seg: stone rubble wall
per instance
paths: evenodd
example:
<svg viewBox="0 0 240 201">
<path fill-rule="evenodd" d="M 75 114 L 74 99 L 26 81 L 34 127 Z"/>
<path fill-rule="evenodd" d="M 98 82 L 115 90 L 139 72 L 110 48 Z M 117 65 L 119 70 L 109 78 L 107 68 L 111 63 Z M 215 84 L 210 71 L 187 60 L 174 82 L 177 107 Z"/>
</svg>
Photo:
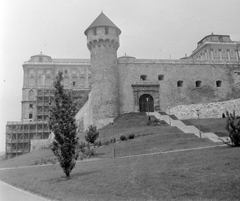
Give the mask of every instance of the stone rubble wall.
<svg viewBox="0 0 240 201">
<path fill-rule="evenodd" d="M 49 147 L 51 143 L 52 142 L 48 139 L 32 139 L 31 141 L 31 145 L 30 152 L 36 151 L 42 149 L 49 148 Z"/>
<path fill-rule="evenodd" d="M 179 105 L 175 107 L 169 109 L 168 113 L 172 115 L 174 114 L 177 118 L 182 119 L 194 119 L 198 118 L 197 111 L 198 109 L 199 111 L 199 118 L 222 118 L 222 114 L 227 112 L 228 111 L 232 113 L 234 109 L 236 113 L 236 115 L 240 115 L 240 99 L 237 99 L 228 101 L 220 102 L 215 102 L 199 104 L 183 105 Z"/>
</svg>

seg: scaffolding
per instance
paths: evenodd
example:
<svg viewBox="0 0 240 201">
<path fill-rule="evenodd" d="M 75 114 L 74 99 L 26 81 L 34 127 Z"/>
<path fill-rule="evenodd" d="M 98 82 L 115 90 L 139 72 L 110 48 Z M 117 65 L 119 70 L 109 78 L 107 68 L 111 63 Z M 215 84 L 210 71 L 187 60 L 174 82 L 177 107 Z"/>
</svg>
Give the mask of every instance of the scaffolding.
<svg viewBox="0 0 240 201">
<path fill-rule="evenodd" d="M 7 122 L 6 129 L 6 159 L 10 158 L 30 152 L 31 142 L 32 139 L 48 139 L 50 132 L 48 125 L 49 110 L 54 94 L 54 89 L 38 89 L 36 97 L 36 117 L 36 121 L 29 120 L 25 121 L 13 122 Z M 82 97 L 83 90 L 69 90 L 72 96 L 73 100 L 81 99 Z"/>
<path fill-rule="evenodd" d="M 45 121 L 38 121 L 32 122 L 30 121 L 26 122 L 22 121 L 20 122 L 8 122 L 6 126 L 6 159 L 10 158 L 26 153 L 30 152 L 31 143 L 31 139 L 47 139 L 49 135 L 50 131 L 48 127 L 48 123 Z"/>
</svg>

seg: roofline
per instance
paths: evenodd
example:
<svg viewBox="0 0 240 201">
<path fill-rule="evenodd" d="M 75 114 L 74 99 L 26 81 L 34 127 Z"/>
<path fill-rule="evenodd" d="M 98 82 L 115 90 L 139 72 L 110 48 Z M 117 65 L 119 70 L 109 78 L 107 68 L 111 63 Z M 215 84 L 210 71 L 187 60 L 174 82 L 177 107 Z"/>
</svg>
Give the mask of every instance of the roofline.
<svg viewBox="0 0 240 201">
<path fill-rule="evenodd" d="M 206 36 L 197 43 L 198 44 L 206 38 L 210 36 L 225 36 L 230 37 L 230 35 L 225 35 L 215 34 L 211 34 Z"/>
<path fill-rule="evenodd" d="M 95 25 L 97 26 L 92 26 L 88 28 L 84 31 L 84 33 L 87 37 L 87 32 L 91 29 L 97 27 L 109 27 L 116 28 L 119 32 L 119 36 L 121 34 L 121 30 L 116 26 L 104 25 Z"/>
</svg>

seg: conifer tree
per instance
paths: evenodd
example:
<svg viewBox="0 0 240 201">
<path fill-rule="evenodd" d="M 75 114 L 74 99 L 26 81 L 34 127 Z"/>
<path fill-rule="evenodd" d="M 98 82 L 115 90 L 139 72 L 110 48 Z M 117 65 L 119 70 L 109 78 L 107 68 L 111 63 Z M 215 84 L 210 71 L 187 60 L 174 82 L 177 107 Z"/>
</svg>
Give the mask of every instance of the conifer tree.
<svg viewBox="0 0 240 201">
<path fill-rule="evenodd" d="M 59 71 L 54 84 L 55 92 L 50 111 L 49 126 L 55 136 L 51 148 L 53 152 L 57 157 L 61 167 L 66 175 L 68 179 L 73 168 L 74 168 L 79 154 L 77 133 L 77 128 L 75 120 L 75 116 L 77 111 L 76 106 L 73 102 L 70 92 L 66 91 L 61 83 L 63 79 L 63 73 Z"/>
</svg>

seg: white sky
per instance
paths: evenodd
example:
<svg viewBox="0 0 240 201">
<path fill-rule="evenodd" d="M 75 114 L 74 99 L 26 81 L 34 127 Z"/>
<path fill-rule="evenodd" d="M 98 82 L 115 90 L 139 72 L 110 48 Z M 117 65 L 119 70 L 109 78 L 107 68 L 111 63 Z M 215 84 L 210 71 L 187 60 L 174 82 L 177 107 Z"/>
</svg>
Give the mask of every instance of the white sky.
<svg viewBox="0 0 240 201">
<path fill-rule="evenodd" d="M 140 59 L 169 59 L 171 54 L 171 59 L 177 59 L 190 54 L 196 48 L 197 42 L 207 35 L 212 33 L 230 35 L 232 40 L 240 41 L 240 0 L 0 0 L 0 93 L 0 105 L 1 109 L 0 120 L 0 151 L 4 151 L 5 137 L 5 126 L 7 121 L 19 121 L 21 118 L 21 98 L 23 79 L 23 73 L 22 66 L 23 62 L 29 60 L 31 56 L 41 52 L 54 58 L 90 58 L 90 54 L 87 48 L 86 42 L 86 38 L 83 32 L 95 19 L 102 11 L 121 29 L 122 33 L 120 36 L 120 47 L 118 51 L 118 56 L 122 56 L 125 53 Z"/>
</svg>

